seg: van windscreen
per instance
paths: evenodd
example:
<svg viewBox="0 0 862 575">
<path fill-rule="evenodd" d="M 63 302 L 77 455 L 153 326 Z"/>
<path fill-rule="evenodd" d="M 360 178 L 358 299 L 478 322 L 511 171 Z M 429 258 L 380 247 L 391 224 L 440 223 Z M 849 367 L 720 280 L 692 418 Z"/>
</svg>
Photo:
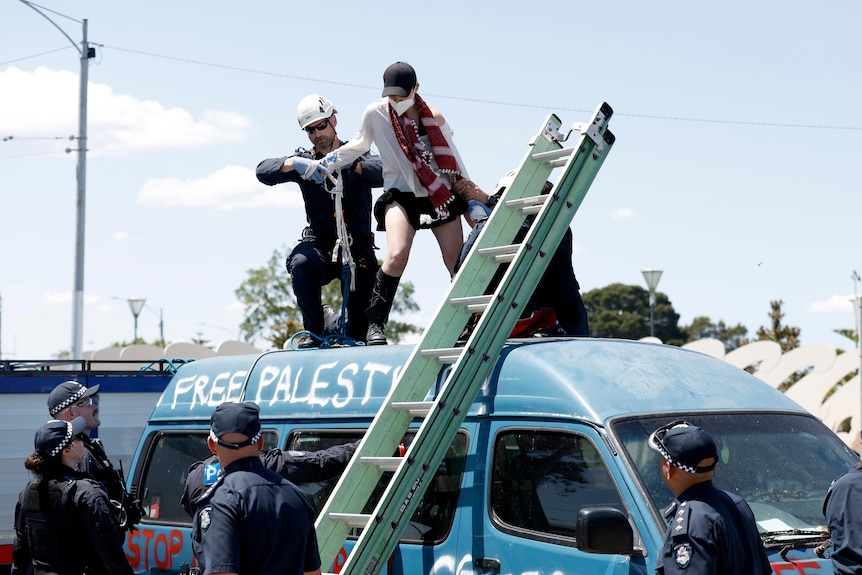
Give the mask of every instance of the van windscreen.
<svg viewBox="0 0 862 575">
<path fill-rule="evenodd" d="M 719 461 L 714 473 L 713 482 L 717 487 L 737 494 L 745 499 L 754 513 L 761 533 L 774 535 L 797 532 L 817 532 L 826 529 L 823 511 L 823 501 L 831 482 L 859 461 L 858 457 L 833 433 L 814 417 L 796 413 L 763 413 L 741 412 L 716 414 L 694 413 L 677 413 L 612 421 L 610 432 L 617 438 L 659 517 L 675 497 L 660 479 L 658 454 L 647 446 L 648 436 L 658 428 L 676 420 L 683 420 L 701 427 L 712 436 L 718 449 Z"/>
</svg>

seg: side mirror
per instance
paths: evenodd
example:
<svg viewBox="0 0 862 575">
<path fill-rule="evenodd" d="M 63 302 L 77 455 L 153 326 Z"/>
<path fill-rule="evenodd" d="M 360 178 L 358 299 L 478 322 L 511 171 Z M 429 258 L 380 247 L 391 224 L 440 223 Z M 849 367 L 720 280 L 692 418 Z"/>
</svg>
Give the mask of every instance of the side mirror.
<svg viewBox="0 0 862 575">
<path fill-rule="evenodd" d="M 576 523 L 576 541 L 577 549 L 589 553 L 635 555 L 633 531 L 626 515 L 618 509 L 611 507 L 586 507 L 579 511 Z"/>
</svg>

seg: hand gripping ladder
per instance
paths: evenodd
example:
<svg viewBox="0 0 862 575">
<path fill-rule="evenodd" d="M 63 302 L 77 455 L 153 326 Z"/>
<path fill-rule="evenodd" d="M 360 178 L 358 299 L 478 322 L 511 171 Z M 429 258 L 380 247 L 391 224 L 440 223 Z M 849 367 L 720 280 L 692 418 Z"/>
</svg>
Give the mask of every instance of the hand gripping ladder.
<svg viewBox="0 0 862 575">
<path fill-rule="evenodd" d="M 346 575 L 376 575 L 395 548 L 429 483 L 500 353 L 523 308 L 535 288 L 615 139 L 606 126 L 613 110 L 603 102 L 587 124 L 576 124 L 567 134 L 560 134 L 561 121 L 554 115 L 549 116 L 538 134 L 533 138 L 509 188 L 504 192 L 431 322 L 420 339 L 315 523 L 324 570 L 332 565 L 353 527 L 362 531 L 340 572 Z M 394 474 L 371 515 L 361 513 L 380 478 L 387 471 Z M 414 418 L 424 418 L 404 457 L 392 457 Z M 464 347 L 454 347 L 460 332 L 473 312 L 483 312 Z M 565 169 L 549 195 L 538 194 L 554 168 L 561 167 Z M 522 243 L 509 245 L 527 216 L 536 216 Z M 451 370 L 435 396 L 433 388 L 442 365 L 451 365 Z M 573 131 L 581 135 L 575 147 L 563 149 L 562 144 Z M 489 285 L 501 264 L 509 264 L 497 286 Z"/>
</svg>

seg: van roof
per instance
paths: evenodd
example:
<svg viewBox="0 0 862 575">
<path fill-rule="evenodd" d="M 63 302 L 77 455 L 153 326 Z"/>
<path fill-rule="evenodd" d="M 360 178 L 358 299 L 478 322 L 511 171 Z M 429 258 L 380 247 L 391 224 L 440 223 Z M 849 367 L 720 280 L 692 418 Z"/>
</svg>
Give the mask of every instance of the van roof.
<svg viewBox="0 0 862 575">
<path fill-rule="evenodd" d="M 602 425 L 615 416 L 644 413 L 709 410 L 773 410 L 805 412 L 800 406 L 780 392 L 741 369 L 719 359 L 671 346 L 634 341 L 591 338 L 542 339 L 510 340 L 470 412 L 477 414 L 578 418 Z M 215 407 L 224 401 L 254 401 L 261 406 L 261 419 L 373 418 L 414 348 L 405 344 L 370 348 L 356 347 L 301 352 L 275 351 L 257 355 L 217 357 L 195 361 L 183 366 L 169 383 L 152 414 L 150 422 L 207 422 Z"/>
</svg>

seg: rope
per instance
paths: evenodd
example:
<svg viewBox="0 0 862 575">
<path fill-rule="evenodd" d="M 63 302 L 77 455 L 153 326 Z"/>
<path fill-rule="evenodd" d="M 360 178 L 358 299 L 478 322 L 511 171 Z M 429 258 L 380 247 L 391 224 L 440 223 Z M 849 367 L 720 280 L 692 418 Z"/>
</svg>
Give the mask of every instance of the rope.
<svg viewBox="0 0 862 575">
<path fill-rule="evenodd" d="M 341 318 L 339 335 L 346 338 L 346 311 L 350 292 L 355 291 L 355 261 L 350 250 L 350 238 L 343 212 L 343 176 L 338 172 L 326 175 L 333 186 L 329 192 L 334 198 L 337 239 L 333 250 L 332 263 L 342 262 L 342 282 L 344 286 L 342 297 Z"/>
<path fill-rule="evenodd" d="M 303 330 L 293 334 L 288 341 L 290 349 L 294 351 L 311 351 L 319 349 L 325 349 L 342 347 L 361 346 L 366 346 L 364 342 L 354 340 L 354 339 L 342 334 L 332 334 L 322 337 L 307 330 Z M 294 341 L 298 336 L 303 335 L 304 333 L 321 343 L 318 347 L 299 348 L 294 345 Z"/>
</svg>

